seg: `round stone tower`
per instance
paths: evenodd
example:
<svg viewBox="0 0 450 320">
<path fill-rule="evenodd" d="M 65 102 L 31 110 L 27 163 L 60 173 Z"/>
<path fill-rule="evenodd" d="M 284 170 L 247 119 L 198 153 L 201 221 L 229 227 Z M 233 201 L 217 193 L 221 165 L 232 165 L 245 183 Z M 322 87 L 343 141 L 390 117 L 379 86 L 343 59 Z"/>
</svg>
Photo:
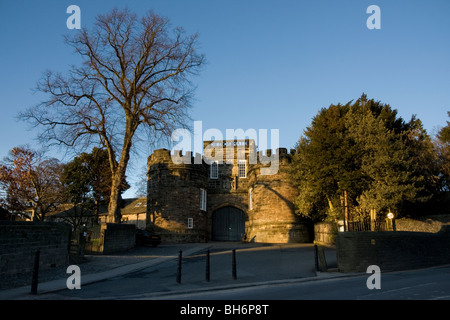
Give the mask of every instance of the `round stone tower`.
<svg viewBox="0 0 450 320">
<path fill-rule="evenodd" d="M 276 149 L 275 159 L 268 165 L 260 164 L 265 162 L 263 162 L 261 153 L 258 153 L 258 163 L 249 167 L 249 200 L 248 221 L 246 227 L 248 240 L 258 242 L 281 243 L 302 243 L 311 241 L 309 223 L 301 219 L 295 212 L 295 208 L 293 202 L 298 193 L 297 189 L 292 186 L 289 182 L 288 168 L 291 161 L 291 155 L 287 153 L 287 149 L 283 148 Z M 271 150 L 267 150 L 265 157 L 271 157 Z M 272 173 L 267 167 L 273 168 Z"/>
<path fill-rule="evenodd" d="M 162 149 L 156 151 L 148 158 L 147 185 L 147 228 L 155 228 L 161 235 L 163 240 L 177 242 L 202 242 L 207 240 L 207 231 L 206 196 L 208 173 L 208 167 L 202 160 L 201 164 L 194 164 L 194 160 L 190 152 L 183 156 L 187 163 L 174 163 L 169 150 Z M 176 152 L 180 158 L 182 152 Z"/>
</svg>

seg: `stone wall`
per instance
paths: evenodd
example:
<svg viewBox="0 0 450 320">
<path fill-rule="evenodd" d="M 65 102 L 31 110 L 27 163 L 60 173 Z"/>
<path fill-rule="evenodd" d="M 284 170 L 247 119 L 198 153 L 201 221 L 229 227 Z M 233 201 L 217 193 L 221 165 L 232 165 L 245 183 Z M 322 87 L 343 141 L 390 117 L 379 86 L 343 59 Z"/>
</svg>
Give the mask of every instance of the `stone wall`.
<svg viewBox="0 0 450 320">
<path fill-rule="evenodd" d="M 407 231 L 424 232 L 428 232 L 435 233 L 440 231 L 443 225 L 450 224 L 450 215 L 431 215 L 419 219 L 405 218 L 397 219 L 395 220 L 396 226 L 396 231 Z"/>
<path fill-rule="evenodd" d="M 450 224 L 450 215 L 432 215 L 419 219 L 405 218 L 395 219 L 396 231 L 428 232 L 433 233 L 439 232 L 444 225 Z M 331 222 L 319 222 L 314 224 L 314 241 L 320 244 L 327 245 L 335 245 L 338 231 L 338 227 L 337 223 Z"/>
<path fill-rule="evenodd" d="M 174 163 L 169 150 L 164 149 L 156 150 L 148 159 L 148 188 L 147 215 L 148 227 L 161 234 L 163 241 L 180 241 L 191 242 L 206 241 L 213 238 L 212 228 L 216 211 L 229 205 L 242 211 L 245 216 L 245 233 L 247 241 L 277 243 L 302 242 L 312 242 L 311 224 L 296 215 L 293 202 L 298 192 L 290 183 L 287 170 L 292 156 L 283 148 L 277 149 L 272 162 L 263 164 L 262 155 L 266 160 L 273 155 L 268 149 L 265 156 L 258 152 L 256 165 L 250 152 L 254 147 L 253 140 L 218 141 L 218 149 L 224 145 L 230 145 L 231 160 L 227 162 L 226 154 L 222 153 L 215 154 L 215 149 L 207 150 L 219 163 L 217 174 L 211 177 L 211 167 L 204 159 L 196 165 L 192 154 L 183 155 L 177 151 L 173 153 L 178 158 L 191 159 L 190 163 Z M 207 190 L 207 210 L 200 210 L 200 189 Z M 246 175 L 240 177 L 238 159 L 246 159 Z M 267 173 L 269 167 L 279 169 L 268 174 L 260 174 Z M 193 221 L 193 227 L 188 229 L 188 221 Z M 211 142 L 205 142 L 206 147 L 211 146 Z M 199 160 L 200 154 L 194 158 Z"/>
<path fill-rule="evenodd" d="M 337 259 L 339 272 L 366 272 L 368 265 L 376 265 L 380 267 L 381 271 L 405 270 L 432 266 L 450 263 L 450 226 L 443 226 L 442 230 L 437 233 L 413 232 L 404 231 L 388 232 L 342 232 L 338 233 L 337 242 Z"/>
<path fill-rule="evenodd" d="M 330 246 L 334 246 L 336 243 L 336 239 L 338 232 L 338 226 L 336 223 L 330 222 L 320 222 L 314 224 L 314 242 L 321 245 Z"/>
<path fill-rule="evenodd" d="M 256 165 L 252 166 L 249 172 L 249 186 L 251 193 L 251 208 L 248 212 L 248 227 L 247 236 L 250 241 L 276 243 L 299 243 L 311 242 L 312 238 L 309 221 L 300 218 L 295 212 L 295 208 L 293 201 L 298 193 L 297 189 L 290 184 L 287 169 L 291 160 L 290 156 L 285 149 L 278 149 L 278 172 L 268 175 L 261 175 L 261 169 L 264 165 Z"/>
<path fill-rule="evenodd" d="M 172 162 L 170 151 L 165 149 L 160 149 L 150 156 L 148 160 L 148 187 L 147 220 L 152 226 L 157 228 L 161 234 L 163 241 L 171 241 L 171 235 L 175 236 L 173 241 L 180 241 L 176 239 L 185 239 L 182 241 L 195 242 L 201 240 L 205 242 L 204 235 L 208 225 L 206 212 L 200 209 L 200 190 L 207 188 L 208 167 L 205 163 L 197 164 L 176 164 Z M 193 219 L 193 228 L 188 230 L 188 219 Z M 193 157 L 191 162 L 194 163 Z"/>
<path fill-rule="evenodd" d="M 125 224 L 119 224 L 107 223 L 104 234 L 104 242 L 103 253 L 106 254 L 116 252 L 125 251 L 130 249 L 134 247 L 135 243 L 135 225 Z"/>
<path fill-rule="evenodd" d="M 40 259 L 39 270 L 45 270 L 67 265 L 69 261 L 69 251 L 71 231 L 70 225 L 64 223 L 48 222 L 24 222 L 0 221 L 0 288 L 11 287 L 15 286 L 17 282 L 23 281 L 23 277 L 31 279 L 36 251 L 40 250 Z"/>
<path fill-rule="evenodd" d="M 86 243 L 85 250 L 85 254 L 108 254 L 116 252 L 125 251 L 130 249 L 134 247 L 135 243 L 135 230 L 136 228 L 134 224 L 124 224 L 106 223 L 100 225 L 100 233 L 98 238 L 93 237 Z"/>
<path fill-rule="evenodd" d="M 194 229 L 185 229 L 187 228 L 181 229 L 163 229 L 158 231 L 158 229 L 153 229 L 157 234 L 161 236 L 161 241 L 165 243 L 201 243 L 205 242 L 208 237 L 206 230 L 197 229 L 193 228 Z"/>
</svg>

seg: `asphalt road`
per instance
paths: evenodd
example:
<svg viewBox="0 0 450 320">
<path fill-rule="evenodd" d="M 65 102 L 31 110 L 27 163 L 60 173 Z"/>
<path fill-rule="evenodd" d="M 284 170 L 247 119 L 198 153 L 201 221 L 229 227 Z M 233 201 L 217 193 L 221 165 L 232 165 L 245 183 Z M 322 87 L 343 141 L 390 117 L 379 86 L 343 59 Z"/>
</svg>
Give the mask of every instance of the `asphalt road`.
<svg viewBox="0 0 450 320">
<path fill-rule="evenodd" d="M 270 300 L 390 300 L 450 300 L 450 266 L 425 269 L 385 273 L 380 273 L 380 289 L 368 289 L 367 280 L 372 274 L 345 277 L 341 277 L 291 283 L 275 284 L 208 292 L 204 292 L 170 296 L 163 299 L 205 300 L 203 299 L 218 300 L 259 300 L 263 301 Z"/>
<path fill-rule="evenodd" d="M 263 283 L 291 279 L 303 279 L 315 277 L 314 249 L 312 244 L 303 244 L 281 245 L 240 247 L 236 252 L 236 263 L 237 279 L 232 278 L 232 243 L 229 248 L 226 244 L 216 244 L 210 250 L 210 282 L 206 281 L 206 251 L 198 252 L 190 256 L 183 257 L 181 277 L 181 283 L 176 283 L 178 259 L 175 259 L 134 272 L 113 277 L 99 282 L 83 285 L 83 275 L 81 279 L 81 290 L 64 290 L 49 294 L 40 295 L 39 299 L 139 299 L 152 296 L 163 296 L 168 293 L 179 292 L 192 292 L 198 290 L 208 290 L 226 286 L 245 286 L 251 283 Z M 335 254 L 332 250 L 329 259 L 330 264 L 335 263 Z"/>
<path fill-rule="evenodd" d="M 90 316 L 96 309 L 103 318 L 106 311 L 113 318 L 118 310 L 140 310 L 146 316 L 160 312 L 170 319 L 199 318 L 223 319 L 280 319 L 297 317 L 335 318 L 345 314 L 346 318 L 384 318 L 400 310 L 402 316 L 416 316 L 423 313 L 439 315 L 447 310 L 448 303 L 425 305 L 420 300 L 450 300 L 450 266 L 446 266 L 417 270 L 384 273 L 381 269 L 379 276 L 380 289 L 369 289 L 366 284 L 372 274 L 345 274 L 337 272 L 316 273 L 314 269 L 314 249 L 311 244 L 274 246 L 241 246 L 237 252 L 237 280 L 232 280 L 231 265 L 231 248 L 226 244 L 215 244 L 211 249 L 211 278 L 208 283 L 205 278 L 205 246 L 183 259 L 181 283 L 176 283 L 177 260 L 172 259 L 131 272 L 122 274 L 93 283 L 83 284 L 83 272 L 81 290 L 63 290 L 44 293 L 28 298 L 41 301 L 20 311 L 30 311 L 33 316 L 40 307 L 44 313 L 54 307 L 54 300 L 65 300 L 67 310 L 89 310 Z M 162 246 L 156 250 L 141 248 L 139 257 L 175 257 L 178 247 Z M 129 255 L 101 258 L 104 263 L 121 265 L 123 259 L 137 259 L 136 251 Z M 335 262 L 335 250 L 326 251 L 328 264 L 332 266 Z M 93 258 L 92 270 L 101 269 Z M 106 303 L 95 301 L 85 305 L 88 300 L 110 300 Z M 84 300 L 75 305 L 66 300 Z"/>
<path fill-rule="evenodd" d="M 232 251 L 228 247 L 211 248 L 211 261 L 210 282 L 205 281 L 205 252 L 197 252 L 193 256 L 183 257 L 181 283 L 176 283 L 177 267 L 176 259 L 147 268 L 94 283 L 82 286 L 81 290 L 64 290 L 40 296 L 40 299 L 60 299 L 64 300 L 79 299 L 83 300 L 90 299 L 138 300 L 145 299 L 180 300 L 334 300 L 450 300 L 450 266 L 398 272 L 380 273 L 379 279 L 380 289 L 368 289 L 367 282 L 371 274 L 320 273 L 317 277 L 314 268 L 314 254 L 312 245 L 297 245 L 293 246 L 279 246 L 240 248 L 237 252 L 237 280 L 232 280 Z M 329 263 L 334 264 L 332 250 L 327 257 Z"/>
</svg>

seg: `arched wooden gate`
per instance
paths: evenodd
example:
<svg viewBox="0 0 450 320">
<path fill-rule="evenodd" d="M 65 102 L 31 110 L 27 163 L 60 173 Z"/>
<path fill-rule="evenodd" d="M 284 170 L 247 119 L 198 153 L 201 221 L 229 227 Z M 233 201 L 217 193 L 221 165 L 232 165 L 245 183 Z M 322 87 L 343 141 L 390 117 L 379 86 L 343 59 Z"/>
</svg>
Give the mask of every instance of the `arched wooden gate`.
<svg viewBox="0 0 450 320">
<path fill-rule="evenodd" d="M 219 209 L 214 212 L 212 216 L 212 239 L 218 241 L 239 241 L 243 238 L 245 231 L 245 216 L 244 212 L 236 208 L 231 206 L 227 206 Z"/>
</svg>

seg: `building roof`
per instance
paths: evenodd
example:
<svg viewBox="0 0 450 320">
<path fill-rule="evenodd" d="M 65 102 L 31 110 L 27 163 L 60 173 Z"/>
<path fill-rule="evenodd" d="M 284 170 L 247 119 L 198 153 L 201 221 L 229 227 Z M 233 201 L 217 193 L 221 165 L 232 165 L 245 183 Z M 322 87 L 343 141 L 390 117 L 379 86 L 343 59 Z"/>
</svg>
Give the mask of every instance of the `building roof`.
<svg viewBox="0 0 450 320">
<path fill-rule="evenodd" d="M 121 210 L 122 215 L 131 214 L 146 213 L 147 209 L 147 199 L 145 198 L 131 198 L 127 199 L 123 199 L 124 203 L 124 205 L 122 209 Z"/>
<path fill-rule="evenodd" d="M 146 213 L 147 209 L 147 200 L 144 196 L 143 198 L 130 198 L 122 199 L 123 203 L 123 205 L 121 209 L 121 214 L 124 215 L 131 214 Z M 105 205 L 101 205 L 99 209 L 99 216 L 103 216 L 108 214 L 108 206 L 107 204 Z"/>
<path fill-rule="evenodd" d="M 127 199 L 123 199 L 123 206 L 121 210 L 122 215 L 135 214 L 142 213 L 146 213 L 147 207 L 147 198 L 129 198 Z M 68 217 L 78 215 L 80 214 L 80 208 L 78 205 L 75 213 L 75 205 L 70 203 L 58 205 L 55 209 L 45 215 L 48 217 Z M 103 216 L 108 214 L 108 204 L 104 205 L 99 205 L 99 216 Z M 84 209 L 84 216 L 90 215 L 94 215 L 95 211 Z"/>
<path fill-rule="evenodd" d="M 70 203 L 66 203 L 64 204 L 59 204 L 55 209 L 51 211 L 46 214 L 46 217 L 69 217 L 77 215 L 80 215 L 81 210 L 81 206 L 76 206 L 76 209 L 74 204 Z M 90 210 L 86 209 L 83 209 L 83 216 L 93 215 L 95 213 Z"/>
</svg>

